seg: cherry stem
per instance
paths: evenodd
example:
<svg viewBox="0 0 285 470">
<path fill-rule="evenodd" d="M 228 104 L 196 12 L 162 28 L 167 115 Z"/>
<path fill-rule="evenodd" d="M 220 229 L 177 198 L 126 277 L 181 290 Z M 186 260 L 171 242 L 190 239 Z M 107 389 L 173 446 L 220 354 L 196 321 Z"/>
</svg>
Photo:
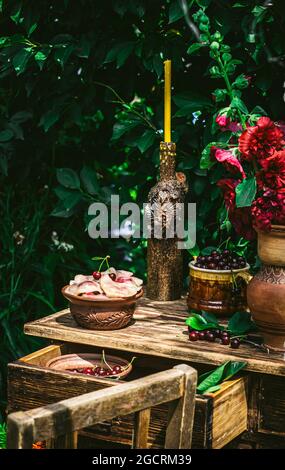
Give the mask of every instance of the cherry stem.
<svg viewBox="0 0 285 470">
<path fill-rule="evenodd" d="M 126 366 L 122 367 L 122 369 L 123 371 L 129 368 L 130 366 L 136 358 L 135 355 L 131 360 Z"/>
<path fill-rule="evenodd" d="M 112 367 L 107 363 L 104 350 L 102 352 L 102 359 L 103 361 L 107 366 L 111 371 L 112 369 Z"/>
</svg>

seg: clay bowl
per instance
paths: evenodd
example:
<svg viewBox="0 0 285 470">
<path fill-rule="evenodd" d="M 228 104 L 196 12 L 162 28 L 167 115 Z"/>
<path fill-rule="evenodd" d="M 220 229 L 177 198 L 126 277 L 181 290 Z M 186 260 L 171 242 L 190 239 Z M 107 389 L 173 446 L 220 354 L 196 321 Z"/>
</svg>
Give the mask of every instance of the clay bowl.
<svg viewBox="0 0 285 470">
<path fill-rule="evenodd" d="M 212 270 L 196 267 L 193 261 L 189 263 L 190 271 L 189 292 L 187 302 L 189 309 L 202 310 L 207 312 L 216 314 L 218 316 L 226 317 L 231 315 L 238 311 L 244 311 L 247 309 L 246 290 L 247 282 L 251 277 L 248 271 L 250 267 L 248 264 L 243 268 L 232 270 Z M 233 282 L 233 275 L 240 289 L 239 293 L 233 296 L 232 292 Z"/>
<path fill-rule="evenodd" d="M 62 288 L 62 295 L 69 300 L 70 308 L 71 313 L 77 323 L 84 328 L 98 330 L 114 330 L 123 328 L 129 324 L 132 319 L 134 313 L 136 302 L 143 294 L 143 288 L 134 296 L 126 298 L 106 298 L 106 300 L 95 300 L 83 299 L 80 297 L 66 292 L 67 286 Z"/>
<path fill-rule="evenodd" d="M 46 363 L 46 367 L 59 371 L 69 371 L 73 369 L 77 369 L 89 367 L 94 368 L 92 367 L 101 366 L 107 369 L 107 367 L 102 358 L 102 354 L 96 354 L 86 353 L 78 354 L 69 354 L 54 358 L 50 360 Z M 112 376 L 106 376 L 102 377 L 98 376 L 92 376 L 90 377 L 103 378 L 122 378 L 126 377 L 130 373 L 132 369 L 132 365 L 126 360 L 122 358 L 115 356 L 107 355 L 106 358 L 107 363 L 112 367 L 116 365 L 120 365 L 121 367 L 126 369 L 116 375 Z"/>
</svg>

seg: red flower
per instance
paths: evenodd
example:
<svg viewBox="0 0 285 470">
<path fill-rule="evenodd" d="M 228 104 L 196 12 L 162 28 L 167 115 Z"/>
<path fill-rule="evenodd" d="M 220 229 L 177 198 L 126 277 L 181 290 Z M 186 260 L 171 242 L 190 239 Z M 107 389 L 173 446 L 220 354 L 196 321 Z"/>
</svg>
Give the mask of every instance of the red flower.
<svg viewBox="0 0 285 470">
<path fill-rule="evenodd" d="M 223 192 L 225 203 L 226 208 L 230 211 L 234 210 L 235 206 L 235 187 L 239 184 L 241 180 L 236 180 L 232 178 L 224 178 L 226 179 L 222 179 L 217 182 L 217 186 L 221 188 Z"/>
<path fill-rule="evenodd" d="M 265 159 L 260 162 L 262 169 L 258 174 L 258 180 L 262 182 L 264 186 L 274 189 L 280 189 L 285 188 L 285 150 L 281 150 L 283 151 L 278 151 L 268 158 Z"/>
<path fill-rule="evenodd" d="M 240 208 L 236 208 L 233 212 L 229 212 L 229 218 L 237 234 L 243 237 L 248 240 L 254 240 L 256 237 L 256 233 L 252 225 L 252 216 L 250 207 L 244 207 Z"/>
<path fill-rule="evenodd" d="M 237 158 L 230 151 L 219 149 L 217 149 L 215 153 L 215 157 L 217 161 L 224 164 L 227 170 L 231 172 L 232 173 L 240 172 L 243 178 L 247 177 L 246 176 L 241 164 Z"/>
<path fill-rule="evenodd" d="M 249 207 L 240 208 L 236 208 L 235 203 L 235 187 L 239 184 L 241 180 L 236 180 L 229 178 L 218 181 L 217 185 L 223 190 L 225 205 L 228 210 L 229 219 L 238 235 L 242 236 L 248 240 L 252 240 L 257 236 L 252 226 L 252 220 L 251 211 Z"/>
<path fill-rule="evenodd" d="M 273 154 L 276 150 L 280 150 L 285 143 L 283 139 L 283 132 L 267 117 L 262 117 L 258 119 L 256 126 L 248 127 L 242 134 L 239 139 L 239 149 L 244 159 L 249 161 L 255 157 L 260 160 L 261 160 Z"/>
<path fill-rule="evenodd" d="M 251 211 L 253 219 L 253 223 L 256 228 L 265 231 L 271 230 L 271 224 L 278 224 L 285 225 L 285 188 L 279 191 L 274 191 L 271 189 L 267 189 L 262 196 L 257 198 L 254 202 L 252 206 Z"/>
</svg>

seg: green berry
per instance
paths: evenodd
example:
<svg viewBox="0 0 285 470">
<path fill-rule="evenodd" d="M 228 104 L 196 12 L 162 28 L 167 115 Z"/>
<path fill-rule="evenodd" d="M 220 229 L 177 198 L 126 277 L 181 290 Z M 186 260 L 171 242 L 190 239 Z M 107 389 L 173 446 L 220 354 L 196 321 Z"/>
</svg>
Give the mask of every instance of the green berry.
<svg viewBox="0 0 285 470">
<path fill-rule="evenodd" d="M 210 46 L 211 50 L 215 51 L 219 50 L 220 46 L 218 42 L 214 41 L 215 42 L 212 42 Z"/>
<path fill-rule="evenodd" d="M 220 32 L 218 31 L 216 31 L 213 36 L 213 40 L 214 39 L 218 41 L 222 39 L 222 36 Z"/>
<path fill-rule="evenodd" d="M 204 24 L 205 23 L 200 23 L 199 26 L 200 31 L 205 32 L 209 31 L 208 30 L 208 25 Z"/>
</svg>

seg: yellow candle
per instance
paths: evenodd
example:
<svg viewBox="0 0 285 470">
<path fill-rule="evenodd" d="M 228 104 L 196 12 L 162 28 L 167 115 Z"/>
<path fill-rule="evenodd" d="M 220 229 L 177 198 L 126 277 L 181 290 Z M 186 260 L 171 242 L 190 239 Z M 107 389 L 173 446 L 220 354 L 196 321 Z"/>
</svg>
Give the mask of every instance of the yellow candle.
<svg viewBox="0 0 285 470">
<path fill-rule="evenodd" d="M 164 63 L 164 70 L 165 74 L 164 81 L 164 141 L 167 142 L 171 142 L 171 60 L 166 60 Z"/>
</svg>

